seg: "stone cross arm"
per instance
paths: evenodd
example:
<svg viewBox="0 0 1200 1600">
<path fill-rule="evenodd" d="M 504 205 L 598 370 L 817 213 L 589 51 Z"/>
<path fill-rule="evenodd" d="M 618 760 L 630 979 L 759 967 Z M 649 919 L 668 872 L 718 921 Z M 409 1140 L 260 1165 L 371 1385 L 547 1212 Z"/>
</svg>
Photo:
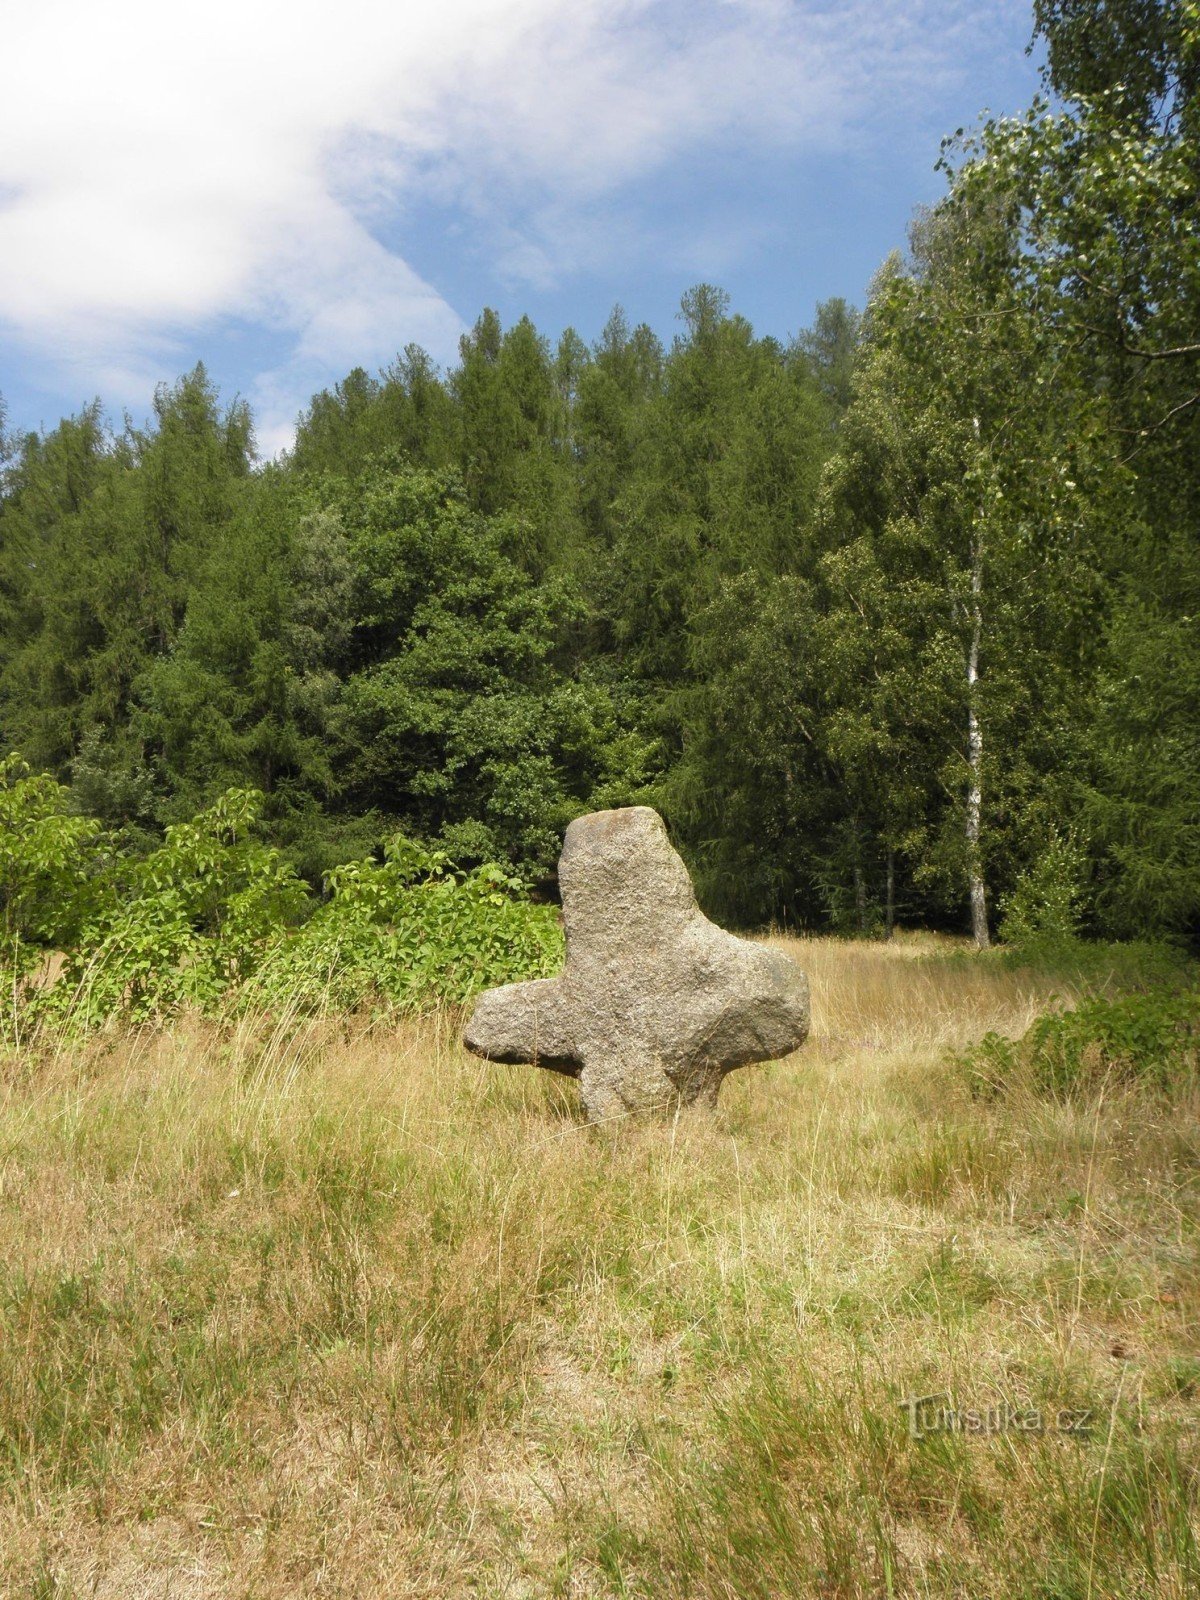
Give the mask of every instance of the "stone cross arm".
<svg viewBox="0 0 1200 1600">
<path fill-rule="evenodd" d="M 631 1111 L 701 1100 L 714 1103 L 724 1074 L 736 1067 L 789 1054 L 808 1036 L 809 1016 L 808 980 L 788 955 L 767 946 L 737 938 L 713 925 L 699 910 L 685 865 L 670 844 L 660 816 L 648 807 L 633 807 L 581 816 L 567 830 L 559 869 L 567 947 L 565 968 L 560 978 L 513 984 L 481 995 L 463 1037 L 468 1049 L 490 1060 L 537 1065 L 579 1078 L 585 1108 L 591 1120 L 604 1120 Z"/>
</svg>

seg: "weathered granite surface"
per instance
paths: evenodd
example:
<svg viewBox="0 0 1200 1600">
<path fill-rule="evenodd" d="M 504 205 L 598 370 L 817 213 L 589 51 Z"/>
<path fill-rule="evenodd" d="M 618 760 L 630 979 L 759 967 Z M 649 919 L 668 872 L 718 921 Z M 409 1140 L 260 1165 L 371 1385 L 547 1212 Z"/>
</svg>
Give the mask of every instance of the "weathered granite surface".
<svg viewBox="0 0 1200 1600">
<path fill-rule="evenodd" d="M 635 1111 L 698 1101 L 714 1104 L 724 1075 L 736 1067 L 789 1054 L 806 1039 L 810 1019 L 808 981 L 795 962 L 778 950 L 737 938 L 714 925 L 699 911 L 686 866 L 669 842 L 662 820 L 651 807 L 634 807 L 588 814 L 568 826 L 559 868 L 567 946 L 565 969 L 559 978 L 510 985 L 481 994 L 464 1034 L 466 1047 L 486 1059 L 536 1065 L 577 1077 L 588 1117 L 597 1122 Z"/>
</svg>

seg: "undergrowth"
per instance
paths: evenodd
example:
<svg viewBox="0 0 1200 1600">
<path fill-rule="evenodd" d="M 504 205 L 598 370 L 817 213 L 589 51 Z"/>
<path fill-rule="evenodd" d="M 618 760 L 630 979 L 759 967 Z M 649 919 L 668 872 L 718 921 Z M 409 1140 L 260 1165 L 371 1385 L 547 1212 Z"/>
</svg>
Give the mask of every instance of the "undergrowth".
<svg viewBox="0 0 1200 1600">
<path fill-rule="evenodd" d="M 122 853 L 97 825 L 69 814 L 67 792 L 49 778 L 33 776 L 14 758 L 0 764 L 0 901 L 6 922 L 0 952 L 0 1024 L 12 1041 L 166 1018 L 186 1007 L 223 1015 L 239 1012 L 399 1012 L 464 1001 L 484 986 L 556 972 L 562 961 L 562 937 L 554 908 L 530 903 L 519 880 L 495 864 L 460 871 L 446 856 L 397 835 L 385 848 L 384 859 L 346 863 L 328 874 L 323 897 L 315 897 L 282 854 L 257 834 L 262 797 L 253 791 L 231 790 L 190 822 L 169 827 L 163 845 L 142 857 Z"/>
<path fill-rule="evenodd" d="M 997 1092 L 1020 1078 L 1039 1093 L 1063 1095 L 1092 1092 L 1102 1087 L 1134 1080 L 1163 1093 L 1186 1094 L 1194 1089 L 1200 1064 L 1200 987 L 1160 987 L 1129 995 L 1088 997 L 1071 1010 L 1046 1012 L 1017 1040 L 990 1031 L 962 1058 L 975 1093 Z"/>
</svg>

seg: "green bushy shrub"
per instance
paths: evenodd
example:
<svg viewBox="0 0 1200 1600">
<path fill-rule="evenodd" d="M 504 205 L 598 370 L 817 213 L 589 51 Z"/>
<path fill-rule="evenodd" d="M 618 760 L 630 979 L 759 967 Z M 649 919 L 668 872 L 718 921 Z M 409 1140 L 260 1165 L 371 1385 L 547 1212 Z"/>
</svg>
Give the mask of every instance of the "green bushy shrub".
<svg viewBox="0 0 1200 1600">
<path fill-rule="evenodd" d="M 1012 945 L 993 951 L 989 957 L 1008 967 L 1027 970 L 1041 977 L 1049 977 L 1073 989 L 1091 993 L 1136 991 L 1147 992 L 1158 987 L 1177 988 L 1187 983 L 1195 965 L 1183 947 L 1165 940 L 1134 940 L 1117 942 L 1074 936 L 1044 934 L 1017 945 Z"/>
<path fill-rule="evenodd" d="M 210 1009 L 252 974 L 280 932 L 306 915 L 310 896 L 306 886 L 280 852 L 255 837 L 263 798 L 256 791 L 232 789 L 190 822 L 170 826 L 163 846 L 141 859 L 117 858 L 101 881 L 94 908 L 69 952 L 59 981 L 39 1001 L 43 1014 L 99 1022 L 120 1014 L 135 1022 L 190 1004 Z"/>
<path fill-rule="evenodd" d="M 241 993 L 241 1003 L 262 1006 L 297 1005 L 303 1008 L 410 1010 L 434 1003 L 461 1003 L 483 987 L 519 979 L 553 975 L 562 964 L 563 942 L 556 910 L 523 900 L 521 883 L 501 868 L 490 864 L 463 873 L 442 853 L 427 850 L 401 837 L 390 842 L 383 864 L 367 861 L 346 864 L 329 875 L 330 897 L 294 935 L 276 940 Z"/>
<path fill-rule="evenodd" d="M 0 1021 L 16 1037 L 40 1021 L 80 1029 L 116 1021 L 143 1022 L 191 1005 L 212 1013 L 246 1009 L 401 1011 L 464 1001 L 484 986 L 554 973 L 563 957 L 562 937 L 555 908 L 529 903 L 518 880 L 496 865 L 461 872 L 446 856 L 398 836 L 387 846 L 383 863 L 368 859 L 341 865 L 328 874 L 328 898 L 318 901 L 281 851 L 258 836 L 262 795 L 234 788 L 191 821 L 169 827 L 162 846 L 139 859 L 119 854 L 97 823 L 67 814 L 67 791 L 10 761 L 0 766 L 0 907 L 4 916 Z M 35 969 L 52 949 L 63 953 L 62 969 L 52 985 L 36 982 Z"/>
<path fill-rule="evenodd" d="M 1113 1080 L 1142 1082 L 1162 1091 L 1174 1090 L 1195 1080 L 1200 1052 L 1200 989 L 1158 987 L 1143 993 L 1128 994 L 1115 999 L 1096 997 L 1085 1001 L 1072 1011 L 1043 1014 L 1017 1042 L 990 1032 L 962 1059 L 975 1093 L 999 1093 L 1017 1077 L 1026 1078 L 1038 1093 L 1057 1095 L 1085 1092 Z"/>
<path fill-rule="evenodd" d="M 1054 945 L 1075 938 L 1080 926 L 1084 853 L 1074 837 L 1052 830 L 1043 851 L 1002 903 L 999 935 L 1005 943 L 1020 948 Z"/>
<path fill-rule="evenodd" d="M 0 760 L 0 911 L 3 939 L 0 963 L 22 978 L 48 953 L 76 939 L 92 899 L 92 865 L 99 843 L 100 825 L 93 820 L 69 814 L 69 791 L 47 775 L 34 775 L 18 755 Z"/>
</svg>

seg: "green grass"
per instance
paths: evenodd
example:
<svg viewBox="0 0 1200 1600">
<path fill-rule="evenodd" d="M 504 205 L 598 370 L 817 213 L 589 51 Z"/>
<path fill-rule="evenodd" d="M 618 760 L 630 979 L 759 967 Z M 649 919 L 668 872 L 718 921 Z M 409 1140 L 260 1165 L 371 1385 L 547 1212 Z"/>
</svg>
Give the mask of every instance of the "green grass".
<svg viewBox="0 0 1200 1600">
<path fill-rule="evenodd" d="M 1199 1591 L 1200 1305 L 1196 1268 L 1200 1119 L 1192 1088 L 1172 1094 L 1134 1080 L 1059 1099 L 1020 1085 L 981 1101 L 952 1057 L 989 1029 L 1018 1035 L 1064 982 L 912 940 L 886 948 L 818 940 L 792 946 L 814 980 L 815 1037 L 794 1059 L 730 1077 L 717 1114 L 596 1131 L 580 1124 L 573 1085 L 530 1069 L 487 1067 L 462 1053 L 450 1015 L 388 1029 L 315 1021 L 287 1030 L 193 1024 L 5 1061 L 0 1104 L 0 1593 L 23 1596 L 609 1596 L 682 1597 L 875 1596 L 1181 1597 Z M 909 1437 L 904 1399 L 941 1392 L 960 1410 L 1004 1405 L 1048 1419 L 1042 1433 Z M 1093 1419 L 1078 1436 L 1052 1425 L 1064 1410 Z"/>
</svg>

